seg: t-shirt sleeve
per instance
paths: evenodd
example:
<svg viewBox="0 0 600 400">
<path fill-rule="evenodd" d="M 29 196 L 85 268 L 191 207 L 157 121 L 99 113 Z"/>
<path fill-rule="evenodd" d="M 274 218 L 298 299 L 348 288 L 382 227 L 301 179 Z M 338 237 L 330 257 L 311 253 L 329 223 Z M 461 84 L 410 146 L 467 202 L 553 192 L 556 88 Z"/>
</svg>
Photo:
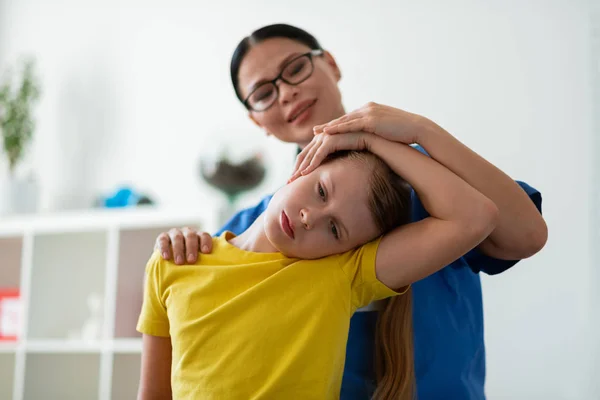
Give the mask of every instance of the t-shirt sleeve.
<svg viewBox="0 0 600 400">
<path fill-rule="evenodd" d="M 503 260 L 492 257 L 485 254 L 477 248 L 475 248 L 468 253 L 464 257 L 470 268 L 476 273 L 481 271 L 491 275 L 502 273 L 519 262 L 521 260 Z M 516 181 L 528 195 L 540 213 L 542 212 L 542 198 L 541 193 L 524 182 Z"/>
<path fill-rule="evenodd" d="M 397 292 L 389 288 L 377 279 L 375 270 L 377 249 L 381 241 L 381 237 L 354 250 L 341 254 L 338 258 L 341 268 L 349 281 L 352 294 L 352 305 L 356 308 L 361 308 L 375 301 L 394 296 L 399 294 L 403 294 L 407 289 L 403 289 L 402 293 Z"/>
<path fill-rule="evenodd" d="M 141 310 L 136 329 L 141 333 L 156 336 L 169 337 L 169 324 L 166 307 L 163 298 L 163 294 L 161 289 L 162 271 L 161 265 L 163 261 L 159 253 L 155 251 L 152 255 L 147 264 L 145 269 L 144 288 L 143 301 Z"/>
<path fill-rule="evenodd" d="M 267 207 L 270 201 L 272 196 L 270 195 L 263 198 L 256 206 L 248 208 L 238 212 L 232 217 L 225 224 L 220 230 L 216 232 L 215 236 L 220 236 L 225 231 L 229 231 L 237 235 L 239 235 L 245 231 L 264 211 Z"/>
</svg>

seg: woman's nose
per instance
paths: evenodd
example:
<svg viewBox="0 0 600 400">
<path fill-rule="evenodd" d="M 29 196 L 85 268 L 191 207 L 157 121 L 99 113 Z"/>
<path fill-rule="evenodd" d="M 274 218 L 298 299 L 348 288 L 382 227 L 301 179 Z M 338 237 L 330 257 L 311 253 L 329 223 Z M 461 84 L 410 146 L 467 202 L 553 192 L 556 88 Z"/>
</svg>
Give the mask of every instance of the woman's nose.
<svg viewBox="0 0 600 400">
<path fill-rule="evenodd" d="M 295 99 L 299 95 L 299 91 L 297 86 L 290 85 L 284 82 L 279 82 L 279 99 L 282 104 L 287 104 Z"/>
</svg>

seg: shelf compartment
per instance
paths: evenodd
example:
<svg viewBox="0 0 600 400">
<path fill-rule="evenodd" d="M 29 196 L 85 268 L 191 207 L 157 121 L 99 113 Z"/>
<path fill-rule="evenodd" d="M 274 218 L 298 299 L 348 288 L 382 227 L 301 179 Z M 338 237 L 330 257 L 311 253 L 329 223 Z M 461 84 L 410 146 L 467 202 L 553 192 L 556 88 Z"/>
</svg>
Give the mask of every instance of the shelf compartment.
<svg viewBox="0 0 600 400">
<path fill-rule="evenodd" d="M 111 400 L 127 400 L 137 398 L 137 394 L 140 376 L 141 358 L 141 354 L 115 354 L 113 361 L 113 372 L 112 377 Z"/>
<path fill-rule="evenodd" d="M 0 289 L 18 289 L 20 286 L 21 266 L 22 254 L 23 238 L 19 236 L 17 237 L 0 237 Z"/>
<path fill-rule="evenodd" d="M 135 330 L 143 299 L 144 270 L 152 253 L 157 236 L 162 232 L 167 231 L 174 226 L 166 226 L 149 229 L 129 229 L 120 231 L 117 282 L 114 338 L 140 338 L 141 334 Z M 193 227 L 198 226 L 190 222 L 187 226 Z"/>
<path fill-rule="evenodd" d="M 14 370 L 15 370 L 15 354 L 0 353 L 0 399 L 11 399 L 13 396 Z"/>
<path fill-rule="evenodd" d="M 98 398 L 99 388 L 99 378 L 100 354 L 45 354 L 27 353 L 25 367 L 24 400 L 53 399 L 69 400 L 92 399 Z"/>
<path fill-rule="evenodd" d="M 102 331 L 103 318 L 104 290 L 107 250 L 107 232 L 98 231 L 64 234 L 48 234 L 34 236 L 31 281 L 27 336 L 28 339 L 52 339 L 81 338 L 82 332 L 88 332 L 82 339 L 98 339 Z M 91 309 L 90 295 L 98 296 L 95 301 L 100 309 L 97 313 Z"/>
</svg>

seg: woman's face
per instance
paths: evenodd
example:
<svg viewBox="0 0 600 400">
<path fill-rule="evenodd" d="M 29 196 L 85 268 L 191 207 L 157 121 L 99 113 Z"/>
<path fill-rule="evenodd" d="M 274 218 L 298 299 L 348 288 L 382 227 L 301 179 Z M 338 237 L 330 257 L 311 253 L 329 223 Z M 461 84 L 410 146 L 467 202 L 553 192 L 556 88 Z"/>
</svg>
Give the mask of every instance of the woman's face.
<svg viewBox="0 0 600 400">
<path fill-rule="evenodd" d="M 290 85 L 280 80 L 276 83 L 279 88 L 279 96 L 271 107 L 262 112 L 250 111 L 250 118 L 268 133 L 285 142 L 296 143 L 302 148 L 309 143 L 313 136 L 313 127 L 330 121 L 343 115 L 344 111 L 341 101 L 341 96 L 338 85 L 341 75 L 336 63 L 329 53 L 325 52 L 322 56 L 313 56 L 314 71 L 309 78 L 297 85 Z M 282 70 L 282 66 L 296 56 L 307 53 L 311 50 L 308 46 L 290 39 L 282 38 L 272 38 L 253 46 L 246 55 L 240 65 L 239 72 L 239 88 L 242 98 L 246 99 L 255 87 L 262 82 L 271 80 L 278 76 Z"/>
<path fill-rule="evenodd" d="M 380 234 L 369 208 L 368 203 L 370 189 L 368 183 L 372 172 L 371 168 L 366 168 L 364 162 L 351 159 L 337 159 L 322 165 L 306 176 L 301 177 L 277 191 L 270 202 L 264 216 L 264 229 L 269 242 L 280 252 L 291 258 L 314 259 L 348 251 L 372 240 Z"/>
</svg>

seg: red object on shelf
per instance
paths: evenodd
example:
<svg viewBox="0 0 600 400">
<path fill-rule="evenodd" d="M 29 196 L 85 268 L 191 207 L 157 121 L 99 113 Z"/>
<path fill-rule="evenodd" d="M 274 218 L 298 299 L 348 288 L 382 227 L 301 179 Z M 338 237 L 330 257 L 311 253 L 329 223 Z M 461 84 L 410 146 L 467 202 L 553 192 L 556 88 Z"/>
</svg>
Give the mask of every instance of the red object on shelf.
<svg viewBox="0 0 600 400">
<path fill-rule="evenodd" d="M 0 288 L 0 341 L 18 341 L 21 325 L 22 308 L 19 289 L 4 289 Z"/>
</svg>

